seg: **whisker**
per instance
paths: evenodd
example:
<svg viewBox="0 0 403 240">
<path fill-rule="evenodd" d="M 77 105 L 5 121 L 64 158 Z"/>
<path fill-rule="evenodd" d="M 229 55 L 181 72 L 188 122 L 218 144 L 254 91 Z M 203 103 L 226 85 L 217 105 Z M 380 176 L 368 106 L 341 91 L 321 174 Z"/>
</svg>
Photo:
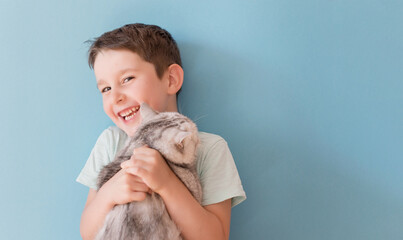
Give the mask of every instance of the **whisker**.
<svg viewBox="0 0 403 240">
<path fill-rule="evenodd" d="M 205 115 L 202 115 L 198 117 L 197 117 L 192 121 L 196 123 L 197 122 L 201 119 L 206 117 L 207 116 L 209 115 L 207 114 L 203 114 Z"/>
</svg>

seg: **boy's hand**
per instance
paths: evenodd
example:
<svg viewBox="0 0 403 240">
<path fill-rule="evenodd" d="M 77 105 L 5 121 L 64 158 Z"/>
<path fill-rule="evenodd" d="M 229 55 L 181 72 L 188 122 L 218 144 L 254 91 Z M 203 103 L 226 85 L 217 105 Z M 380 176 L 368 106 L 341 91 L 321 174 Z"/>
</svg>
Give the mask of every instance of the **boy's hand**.
<svg viewBox="0 0 403 240">
<path fill-rule="evenodd" d="M 122 169 L 117 173 L 109 180 L 99 189 L 98 193 L 105 196 L 105 198 L 109 203 L 113 205 L 124 204 L 135 201 L 141 201 L 145 199 L 147 194 L 150 190 L 148 186 L 142 182 L 141 178 L 140 178 L 129 173 L 127 173 L 125 169 Z"/>
<path fill-rule="evenodd" d="M 154 149 L 150 148 L 146 145 L 137 148 L 133 151 L 133 155 L 131 159 L 122 163 L 121 166 L 127 172 L 139 177 L 152 191 L 159 193 L 167 184 L 171 180 L 176 176 L 169 167 L 164 159 L 158 151 Z"/>
</svg>

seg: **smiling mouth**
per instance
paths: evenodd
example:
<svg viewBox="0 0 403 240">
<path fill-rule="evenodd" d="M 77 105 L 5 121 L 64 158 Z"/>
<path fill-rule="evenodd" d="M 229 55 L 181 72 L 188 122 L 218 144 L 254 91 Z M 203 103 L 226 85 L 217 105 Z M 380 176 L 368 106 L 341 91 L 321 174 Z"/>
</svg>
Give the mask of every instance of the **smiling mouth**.
<svg viewBox="0 0 403 240">
<path fill-rule="evenodd" d="M 137 113 L 140 108 L 140 106 L 136 106 L 136 107 L 131 108 L 127 110 L 121 111 L 123 112 L 118 113 L 119 116 L 123 118 L 123 119 L 127 121 L 133 118 Z"/>
</svg>

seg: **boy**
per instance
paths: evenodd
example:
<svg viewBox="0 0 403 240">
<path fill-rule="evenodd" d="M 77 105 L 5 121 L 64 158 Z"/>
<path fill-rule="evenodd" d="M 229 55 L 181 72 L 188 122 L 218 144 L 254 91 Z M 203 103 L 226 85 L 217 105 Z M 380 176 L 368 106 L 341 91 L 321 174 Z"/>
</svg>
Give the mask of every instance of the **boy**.
<svg viewBox="0 0 403 240">
<path fill-rule="evenodd" d="M 90 188 L 81 221 L 80 231 L 84 240 L 93 239 L 102 225 L 108 212 L 116 205 L 145 199 L 146 195 L 152 191 L 158 193 L 162 198 L 171 217 L 181 230 L 184 239 L 229 239 L 231 207 L 241 202 L 246 198 L 231 154 L 225 141 L 220 136 L 199 132 L 200 143 L 197 155 L 197 168 L 203 191 L 203 199 L 201 205 L 195 200 L 187 189 L 166 164 L 159 152 L 146 146 L 135 149 L 132 158 L 122 164 L 122 169 L 98 190 L 96 186 L 97 176 L 102 167 L 113 160 L 115 155 L 122 147 L 128 138 L 134 134 L 141 121 L 141 116 L 137 113 L 141 103 L 145 102 L 157 111 L 177 111 L 177 95 L 183 83 L 183 71 L 179 51 L 174 40 L 168 32 L 158 26 L 139 24 L 129 24 L 102 35 L 93 42 L 89 50 L 89 64 L 94 70 L 98 88 L 102 95 L 104 111 L 116 125 L 105 130 L 98 139 L 85 166 L 76 180 Z"/>
</svg>

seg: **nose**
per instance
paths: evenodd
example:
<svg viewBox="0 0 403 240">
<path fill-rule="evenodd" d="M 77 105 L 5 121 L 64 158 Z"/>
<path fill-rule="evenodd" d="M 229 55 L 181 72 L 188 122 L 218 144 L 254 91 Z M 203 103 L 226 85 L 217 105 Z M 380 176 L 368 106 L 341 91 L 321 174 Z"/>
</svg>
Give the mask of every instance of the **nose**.
<svg viewBox="0 0 403 240">
<path fill-rule="evenodd" d="M 116 91 L 114 95 L 114 100 L 115 104 L 119 104 L 118 103 L 124 102 L 125 99 L 125 95 L 123 93 Z"/>
</svg>

